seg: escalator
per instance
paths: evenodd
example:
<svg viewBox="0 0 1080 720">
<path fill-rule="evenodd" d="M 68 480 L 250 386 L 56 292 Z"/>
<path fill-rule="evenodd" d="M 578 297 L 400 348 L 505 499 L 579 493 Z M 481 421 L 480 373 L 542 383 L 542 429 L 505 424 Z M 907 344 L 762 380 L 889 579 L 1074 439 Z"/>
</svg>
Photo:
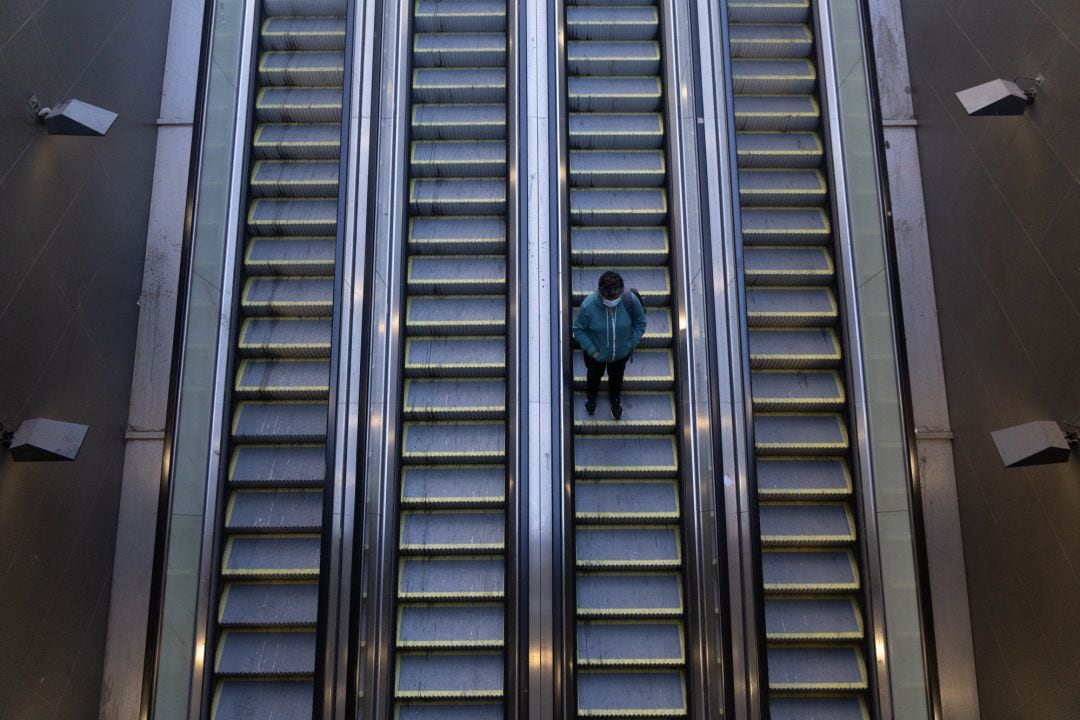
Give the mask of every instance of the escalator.
<svg viewBox="0 0 1080 720">
<path fill-rule="evenodd" d="M 507 434 L 507 8 L 505 0 L 419 0 L 413 5 L 411 102 L 408 109 L 411 136 L 408 189 L 401 444 L 398 503 L 396 603 L 392 679 L 395 717 L 401 720 L 496 719 L 504 716 L 505 649 Z"/>
<path fill-rule="evenodd" d="M 758 492 L 768 680 L 768 703 L 772 719 L 822 718 L 860 720 L 867 717 L 868 678 L 864 652 L 864 618 L 850 458 L 842 337 L 837 299 L 838 286 L 823 147 L 812 14 L 808 0 L 732 0 L 727 4 L 730 27 L 731 84 L 734 97 L 740 208 L 741 212 Z"/>
<path fill-rule="evenodd" d="M 607 269 L 622 274 L 627 288 L 638 288 L 647 307 L 648 330 L 625 373 L 622 420 L 611 420 L 604 382 L 595 416 L 585 412 L 585 367 L 580 351 L 573 358 L 573 534 L 576 611 L 574 616 L 576 716 L 584 717 L 680 717 L 688 714 L 684 614 L 684 580 L 675 389 L 678 380 L 673 352 L 668 200 L 659 13 L 658 2 L 626 4 L 581 0 L 567 4 L 565 15 L 569 227 L 571 295 L 576 307 L 596 288 L 599 275 Z"/>
<path fill-rule="evenodd" d="M 262 0 L 246 229 L 240 269 L 240 325 L 235 348 L 237 360 L 233 392 L 219 590 L 214 606 L 216 648 L 211 655 L 213 679 L 211 717 L 220 719 L 260 717 L 311 717 L 313 707 L 323 488 L 326 475 L 326 431 L 337 228 L 338 187 L 346 0 Z"/>
</svg>

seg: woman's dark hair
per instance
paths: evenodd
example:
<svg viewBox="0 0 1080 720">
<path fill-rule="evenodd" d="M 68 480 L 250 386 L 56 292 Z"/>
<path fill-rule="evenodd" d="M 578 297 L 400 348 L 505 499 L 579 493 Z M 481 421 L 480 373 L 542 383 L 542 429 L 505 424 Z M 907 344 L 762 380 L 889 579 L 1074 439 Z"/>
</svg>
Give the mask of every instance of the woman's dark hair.
<svg viewBox="0 0 1080 720">
<path fill-rule="evenodd" d="M 613 298 L 622 294 L 624 287 L 624 283 L 622 278 L 618 273 L 611 271 L 607 271 L 602 274 L 599 279 L 598 286 L 599 291 L 602 297 L 607 298 Z"/>
</svg>

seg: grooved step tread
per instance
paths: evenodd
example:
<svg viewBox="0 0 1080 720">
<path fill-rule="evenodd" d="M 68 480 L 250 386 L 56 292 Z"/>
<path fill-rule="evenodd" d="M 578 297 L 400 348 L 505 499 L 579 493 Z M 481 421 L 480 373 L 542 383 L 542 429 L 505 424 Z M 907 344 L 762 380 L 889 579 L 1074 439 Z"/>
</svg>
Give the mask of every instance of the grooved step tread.
<svg viewBox="0 0 1080 720">
<path fill-rule="evenodd" d="M 771 329 L 751 328 L 749 332 L 749 345 L 751 364 L 753 369 L 787 368 L 810 368 L 833 367 L 841 362 L 841 347 L 835 331 L 831 328 L 799 328 Z"/>
<path fill-rule="evenodd" d="M 666 262 L 670 248 L 667 228 L 663 226 L 625 227 L 599 227 L 577 226 L 570 229 L 570 244 L 573 264 L 603 267 L 618 264 L 660 265 Z"/>
<path fill-rule="evenodd" d="M 403 412 L 406 419 L 498 419 L 505 415 L 506 388 L 503 380 L 437 379 L 410 379 L 405 382 Z"/>
<path fill-rule="evenodd" d="M 286 579 L 304 577 L 317 578 L 319 570 L 320 540 L 319 535 L 234 535 L 228 538 L 222 564 L 222 573 L 226 578 L 233 577 L 242 579 L 279 578 Z"/>
<path fill-rule="evenodd" d="M 308 357 L 329 358 L 331 346 L 331 320 L 322 318 L 249 318 L 244 320 L 240 333 L 238 347 L 244 355 L 267 357 Z"/>
<path fill-rule="evenodd" d="M 398 654 L 395 688 L 395 698 L 464 700 L 469 699 L 501 697 L 503 692 L 504 663 L 502 653 L 466 653 L 434 652 L 421 654 L 403 653 Z"/>
<path fill-rule="evenodd" d="M 662 147 L 664 133 L 664 124 L 662 115 L 658 113 L 625 112 L 611 113 L 588 112 L 590 113 L 570 112 L 568 123 L 568 139 L 571 148 L 620 149 L 653 149 Z"/>
<path fill-rule="evenodd" d="M 800 371 L 790 370 L 759 370 L 751 373 L 753 403 L 755 410 L 762 411 L 818 410 L 841 408 L 845 401 L 844 387 L 838 372 L 831 370 Z"/>
<path fill-rule="evenodd" d="M 606 398 L 598 398 L 597 408 L 591 417 L 585 410 L 586 395 L 582 393 L 574 393 L 574 427 L 577 432 L 592 433 L 626 433 L 635 432 L 656 434 L 676 431 L 676 416 L 673 394 L 663 392 L 624 392 L 621 398 L 624 414 L 620 421 L 613 420 L 610 415 Z"/>
<path fill-rule="evenodd" d="M 476 295 L 472 296 L 416 296 L 408 298 L 406 312 L 406 330 L 409 334 L 450 335 L 502 335 L 505 331 L 506 303 L 504 297 Z"/>
<path fill-rule="evenodd" d="M 406 511 L 401 514 L 399 549 L 403 554 L 481 554 L 502 552 L 504 548 L 504 518 L 501 510 L 441 510 L 437 511 Z"/>
<path fill-rule="evenodd" d="M 235 391 L 238 398 L 314 399 L 326 398 L 329 388 L 329 362 L 325 360 L 285 359 L 255 359 L 241 361 L 237 371 Z"/>
<path fill-rule="evenodd" d="M 408 466 L 402 469 L 401 490 L 401 502 L 408 507 L 439 507 L 456 506 L 467 507 L 500 505 L 505 501 L 506 468 L 500 465 L 481 465 L 475 466 L 455 465 L 451 466 Z"/>
<path fill-rule="evenodd" d="M 633 361 L 626 364 L 624 378 L 624 391 L 649 390 L 667 390 L 672 388 L 674 383 L 674 361 L 670 349 L 639 349 L 634 352 Z M 574 388 L 581 391 L 586 389 L 586 369 L 581 351 L 575 352 L 573 360 Z M 606 396 L 607 380 L 606 376 L 601 382 L 601 396 Z"/>
<path fill-rule="evenodd" d="M 501 422 L 479 422 L 436 423 L 430 422 L 407 422 L 403 429 L 402 454 L 403 461 L 410 463 L 436 463 L 457 462 L 470 463 L 500 461 L 505 457 L 505 425 Z"/>
<path fill-rule="evenodd" d="M 679 573 L 605 573 L 579 572 L 576 577 L 577 618 L 632 618 L 681 617 L 683 610 L 681 579 Z"/>
<path fill-rule="evenodd" d="M 868 688 L 866 670 L 861 651 L 858 646 L 773 646 L 768 647 L 767 656 L 770 690 L 812 691 L 859 690 Z"/>
<path fill-rule="evenodd" d="M 299 401 L 285 402 L 268 402 L 246 401 L 238 405 L 233 419 L 232 434 L 234 441 L 258 443 L 280 442 L 285 443 L 316 443 L 325 441 L 327 422 L 327 408 L 325 402 L 313 403 Z"/>
<path fill-rule="evenodd" d="M 783 546 L 817 546 L 853 544 L 856 539 L 855 523 L 849 505 L 843 502 L 827 502 L 805 503 L 791 502 L 783 503 L 769 502 L 760 504 L 759 517 L 761 540 L 764 546 L 774 547 Z"/>
<path fill-rule="evenodd" d="M 583 669 L 578 672 L 577 683 L 578 716 L 614 718 L 627 717 L 684 717 L 688 715 L 685 681 L 682 672 L 678 670 L 626 671 Z"/>
<path fill-rule="evenodd" d="M 215 673 L 220 676 L 279 677 L 313 675 L 315 667 L 315 632 L 284 632 L 227 630 L 221 637 L 215 659 Z"/>
<path fill-rule="evenodd" d="M 821 596 L 805 598 L 774 597 L 765 599 L 765 618 L 767 638 L 771 641 L 857 640 L 863 638 L 863 625 L 859 607 L 854 598 Z"/>
<path fill-rule="evenodd" d="M 805 455 L 839 453 L 848 450 L 848 435 L 844 419 L 840 414 L 821 413 L 787 414 L 779 413 L 754 413 L 755 448 L 759 454 L 788 455 Z"/>
<path fill-rule="evenodd" d="M 451 601 L 466 602 L 479 600 L 494 601 L 502 600 L 504 593 L 504 563 L 500 557 L 467 557 L 443 558 L 405 557 L 401 559 L 398 579 L 398 598 L 402 601 Z"/>
<path fill-rule="evenodd" d="M 235 485 L 246 487 L 264 487 L 299 486 L 304 487 L 319 486 L 324 482 L 326 470 L 326 449 L 324 445 L 295 445 L 281 446 L 259 445 L 244 445 L 234 449 L 229 468 L 229 482 Z"/>
<path fill-rule="evenodd" d="M 318 532 L 322 525 L 322 490 L 285 490 L 258 490 L 238 491 L 231 494 L 226 511 L 225 526 L 229 531 L 248 532 L 281 532 L 285 531 Z"/>
<path fill-rule="evenodd" d="M 802 246 L 790 247 L 775 247 L 751 246 L 744 249 L 744 265 L 747 283 L 753 285 L 797 285 L 830 284 L 836 275 L 831 253 L 827 248 Z"/>
<path fill-rule="evenodd" d="M 831 497 L 847 497 L 852 493 L 852 479 L 845 459 L 833 457 L 761 457 L 757 459 L 758 495 L 763 499 L 811 498 L 827 499 Z"/>
<path fill-rule="evenodd" d="M 675 621 L 660 621 L 633 623 L 622 621 L 602 621 L 594 620 L 577 623 L 577 660 L 579 667 L 617 668 L 622 667 L 662 667 L 679 666 L 685 663 L 685 654 L 682 624 Z"/>
<path fill-rule="evenodd" d="M 296 720 L 304 720 L 312 717 L 314 686 L 313 680 L 280 679 L 269 682 L 255 682 L 248 680 L 224 679 L 217 684 L 214 694 L 214 720 L 237 720 L 245 718 L 266 718 L 276 714 Z"/>
<path fill-rule="evenodd" d="M 244 270 L 249 275 L 306 275 L 327 276 L 333 274 L 336 260 L 336 240 L 332 237 L 275 237 L 250 237 L 244 257 Z"/>
<path fill-rule="evenodd" d="M 474 605 L 466 604 L 409 604 L 400 606 L 396 642 L 397 647 L 405 649 L 466 649 L 499 648 L 504 644 L 504 610 L 497 604 Z"/>
<path fill-rule="evenodd" d="M 505 249 L 506 235 L 505 219 L 501 217 L 483 216 L 454 216 L 450 217 L 412 217 L 409 222 L 409 249 L 420 254 L 442 253 L 449 254 L 468 252 L 486 253 L 501 252 Z"/>
<path fill-rule="evenodd" d="M 221 599 L 218 620 L 223 627 L 254 627 L 263 626 L 294 627 L 305 626 L 314 628 L 317 622 L 318 602 L 318 585 L 314 582 L 231 582 L 226 584 Z"/>
<path fill-rule="evenodd" d="M 411 294 L 426 293 L 459 294 L 468 293 L 504 293 L 506 280 L 506 258 L 502 255 L 436 255 L 432 256 L 412 255 L 408 260 L 407 285 Z"/>
<path fill-rule="evenodd" d="M 579 480 L 575 482 L 575 517 L 578 523 L 603 523 L 626 522 L 632 523 L 677 521 L 680 516 L 679 508 L 678 485 L 674 480 L 658 481 L 600 480 L 591 481 Z"/>
<path fill-rule="evenodd" d="M 772 720 L 804 720 L 809 717 L 831 720 L 870 720 L 870 715 L 864 700 L 861 696 L 779 695 L 771 692 L 769 699 L 769 709 Z"/>
<path fill-rule="evenodd" d="M 413 337 L 406 340 L 405 361 L 405 372 L 408 377 L 451 377 L 502 376 L 505 371 L 505 343 L 501 338 L 489 337 Z"/>
<path fill-rule="evenodd" d="M 762 553 L 762 571 L 765 591 L 775 593 L 819 593 L 852 592 L 859 590 L 859 575 L 855 556 L 850 550 L 834 549 L 812 550 L 782 549 L 765 549 Z"/>
<path fill-rule="evenodd" d="M 681 567 L 682 557 L 678 526 L 589 525 L 575 529 L 576 565 L 579 570 L 676 570 Z"/>
<path fill-rule="evenodd" d="M 574 439 L 575 475 L 588 478 L 673 477 L 678 471 L 678 459 L 676 441 L 673 435 L 652 436 L 636 434 L 604 435 L 591 435 L 579 434 Z"/>
</svg>

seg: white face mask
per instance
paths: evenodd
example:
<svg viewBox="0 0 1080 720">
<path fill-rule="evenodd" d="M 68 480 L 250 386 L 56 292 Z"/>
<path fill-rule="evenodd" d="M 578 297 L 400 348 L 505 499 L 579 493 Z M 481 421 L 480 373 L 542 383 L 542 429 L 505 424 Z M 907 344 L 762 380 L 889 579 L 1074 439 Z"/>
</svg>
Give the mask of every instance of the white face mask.
<svg viewBox="0 0 1080 720">
<path fill-rule="evenodd" d="M 601 298 L 604 305 L 609 308 L 616 308 L 620 302 L 620 298 L 610 300 Z"/>
</svg>

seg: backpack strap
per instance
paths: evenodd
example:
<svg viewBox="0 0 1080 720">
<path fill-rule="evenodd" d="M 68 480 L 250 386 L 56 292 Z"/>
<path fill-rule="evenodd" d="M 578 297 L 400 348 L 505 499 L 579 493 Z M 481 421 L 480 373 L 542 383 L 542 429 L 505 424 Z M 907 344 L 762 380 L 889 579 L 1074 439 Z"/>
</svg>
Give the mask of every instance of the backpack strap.
<svg viewBox="0 0 1080 720">
<path fill-rule="evenodd" d="M 624 308 L 629 316 L 632 318 L 634 317 L 633 306 L 632 291 L 628 289 L 625 289 L 621 297 Z"/>
</svg>

